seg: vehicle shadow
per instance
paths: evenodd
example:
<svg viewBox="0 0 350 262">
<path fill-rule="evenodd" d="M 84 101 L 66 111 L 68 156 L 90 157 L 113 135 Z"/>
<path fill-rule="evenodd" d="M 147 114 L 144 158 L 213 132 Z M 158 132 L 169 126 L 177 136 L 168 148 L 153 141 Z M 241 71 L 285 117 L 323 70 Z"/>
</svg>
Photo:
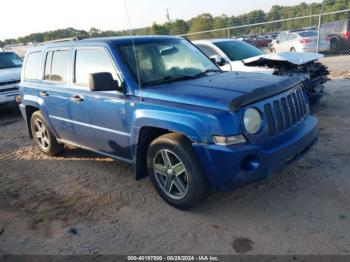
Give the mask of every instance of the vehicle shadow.
<svg viewBox="0 0 350 262">
<path fill-rule="evenodd" d="M 9 104 L 1 105 L 0 106 L 0 125 L 7 125 L 21 120 L 21 114 L 18 105 L 14 103 Z"/>
</svg>

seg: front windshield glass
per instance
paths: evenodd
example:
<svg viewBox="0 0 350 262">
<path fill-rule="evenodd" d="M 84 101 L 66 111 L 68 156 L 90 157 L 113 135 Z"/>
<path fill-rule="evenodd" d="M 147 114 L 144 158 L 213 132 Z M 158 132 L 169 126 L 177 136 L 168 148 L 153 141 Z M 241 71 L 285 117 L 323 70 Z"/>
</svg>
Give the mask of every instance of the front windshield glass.
<svg viewBox="0 0 350 262">
<path fill-rule="evenodd" d="M 212 72 L 220 72 L 220 69 L 214 64 L 202 53 L 195 47 L 186 41 L 181 39 L 167 39 L 141 44 L 135 44 L 135 54 L 133 53 L 133 44 L 122 46 L 120 46 L 120 51 L 136 79 L 138 74 L 135 59 L 136 58 L 140 77 L 140 81 L 143 86 L 159 84 L 172 81 L 176 81 L 201 77 Z"/>
<path fill-rule="evenodd" d="M 2 53 L 0 51 L 0 69 L 4 69 L 11 68 L 20 67 L 22 66 L 22 62 L 21 58 L 14 53 L 10 52 L 6 52 Z"/>
<path fill-rule="evenodd" d="M 264 53 L 264 52 L 254 46 L 243 41 L 225 41 L 221 42 L 218 42 L 214 43 L 217 47 L 221 49 L 229 58 L 232 61 L 238 61 L 257 56 L 265 54 Z"/>
</svg>

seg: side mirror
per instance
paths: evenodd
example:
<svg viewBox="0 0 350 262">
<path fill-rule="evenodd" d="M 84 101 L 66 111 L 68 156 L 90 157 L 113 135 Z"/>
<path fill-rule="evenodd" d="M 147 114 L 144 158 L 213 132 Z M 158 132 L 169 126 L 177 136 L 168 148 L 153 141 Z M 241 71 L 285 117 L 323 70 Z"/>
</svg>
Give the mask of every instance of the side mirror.
<svg viewBox="0 0 350 262">
<path fill-rule="evenodd" d="M 114 91 L 119 90 L 117 91 L 122 91 L 122 89 L 119 84 L 117 80 L 114 80 L 112 74 L 108 72 L 101 72 L 99 73 L 94 73 L 89 75 L 89 87 L 91 91 Z"/>
<path fill-rule="evenodd" d="M 226 64 L 226 63 L 225 59 L 221 57 L 218 55 L 213 55 L 212 57 L 211 55 L 209 59 L 216 64 L 220 66 L 222 66 Z"/>
</svg>

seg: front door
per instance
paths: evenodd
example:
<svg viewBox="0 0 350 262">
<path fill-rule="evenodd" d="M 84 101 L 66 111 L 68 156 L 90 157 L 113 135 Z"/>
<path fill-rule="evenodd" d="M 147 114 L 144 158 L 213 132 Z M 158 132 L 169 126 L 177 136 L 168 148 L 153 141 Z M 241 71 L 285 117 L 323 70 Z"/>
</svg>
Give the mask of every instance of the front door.
<svg viewBox="0 0 350 262">
<path fill-rule="evenodd" d="M 90 91 L 88 84 L 88 80 L 89 74 L 103 72 L 107 72 L 111 73 L 114 79 L 121 82 L 113 61 L 107 50 L 102 47 L 84 47 L 75 49 L 74 75 L 72 87 L 69 91 L 69 109 L 71 122 L 74 127 L 76 137 L 75 140 L 78 145 L 100 152 L 126 159 L 131 159 L 131 152 L 129 147 L 130 141 L 130 136 L 125 111 L 126 96 L 118 91 Z"/>
</svg>

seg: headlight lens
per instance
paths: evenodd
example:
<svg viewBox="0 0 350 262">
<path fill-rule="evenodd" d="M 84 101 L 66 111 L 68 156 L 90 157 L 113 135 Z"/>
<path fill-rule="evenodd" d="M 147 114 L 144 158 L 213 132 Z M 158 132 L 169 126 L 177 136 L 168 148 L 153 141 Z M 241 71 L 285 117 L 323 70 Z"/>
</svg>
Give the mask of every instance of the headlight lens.
<svg viewBox="0 0 350 262">
<path fill-rule="evenodd" d="M 253 108 L 250 108 L 246 110 L 244 114 L 244 126 L 247 132 L 251 134 L 256 134 L 260 129 L 262 125 L 262 120 L 261 115 L 259 111 Z"/>
</svg>

